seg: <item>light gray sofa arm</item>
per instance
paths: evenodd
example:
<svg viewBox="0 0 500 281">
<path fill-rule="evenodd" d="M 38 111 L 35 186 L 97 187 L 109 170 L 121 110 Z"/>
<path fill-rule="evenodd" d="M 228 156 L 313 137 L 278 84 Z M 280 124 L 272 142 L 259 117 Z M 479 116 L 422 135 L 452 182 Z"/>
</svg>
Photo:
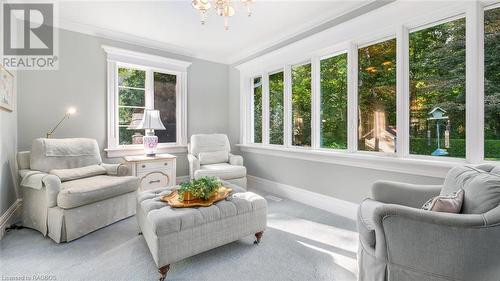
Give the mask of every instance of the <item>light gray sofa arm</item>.
<svg viewBox="0 0 500 281">
<path fill-rule="evenodd" d="M 59 193 L 61 185 L 61 181 L 60 181 L 59 177 L 58 177 L 54 175 L 46 175 L 42 180 L 45 189 L 47 202 L 48 206 L 46 207 L 53 207 L 57 206 L 57 197 Z"/>
<path fill-rule="evenodd" d="M 191 154 L 188 154 L 187 157 L 188 157 L 189 165 L 190 179 L 194 179 L 194 175 L 195 171 L 199 170 L 200 168 L 200 163 L 198 158 Z"/>
<path fill-rule="evenodd" d="M 111 164 L 101 163 L 101 166 L 105 168 L 108 175 L 119 176 L 124 176 L 128 175 L 128 168 L 125 164 L 121 163 L 117 164 Z"/>
<path fill-rule="evenodd" d="M 500 262 L 498 258 L 500 251 L 499 243 L 500 225 L 488 225 L 482 214 L 456 214 L 427 211 L 398 205 L 383 204 L 373 208 L 373 222 L 375 229 L 375 257 L 386 260 L 391 264 L 405 268 L 416 268 L 421 272 L 431 272 L 440 276 L 444 279 L 457 280 L 496 280 L 492 278 L 500 273 Z M 483 270 L 490 267 L 489 271 Z"/>
<path fill-rule="evenodd" d="M 420 185 L 387 181 L 377 181 L 372 187 L 372 197 L 374 200 L 386 203 L 403 205 L 408 207 L 421 208 L 426 201 L 433 197 L 438 196 L 443 185 Z"/>
<path fill-rule="evenodd" d="M 61 186 L 61 182 L 59 177 L 41 172 L 27 169 L 19 170 L 18 172 L 22 179 L 21 184 L 22 188 L 29 188 L 41 191 L 45 193 L 46 200 L 48 207 L 52 207 L 57 206 L 57 197 L 59 193 Z"/>
<path fill-rule="evenodd" d="M 243 157 L 239 155 L 235 155 L 230 153 L 229 156 L 229 163 L 232 165 L 239 166 L 243 166 Z"/>
</svg>

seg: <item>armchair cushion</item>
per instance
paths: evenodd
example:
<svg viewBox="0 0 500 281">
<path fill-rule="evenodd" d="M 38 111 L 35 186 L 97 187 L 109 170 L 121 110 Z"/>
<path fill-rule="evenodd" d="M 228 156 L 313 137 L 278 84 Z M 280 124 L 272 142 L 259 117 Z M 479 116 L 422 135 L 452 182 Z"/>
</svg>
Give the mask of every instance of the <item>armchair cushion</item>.
<svg viewBox="0 0 500 281">
<path fill-rule="evenodd" d="M 100 175 L 86 178 L 63 182 L 61 185 L 61 189 L 57 197 L 57 204 L 60 208 L 69 209 L 89 204 L 120 195 L 131 192 L 136 191 L 139 185 L 139 178 L 130 176 L 119 177 L 104 175 Z"/>
<path fill-rule="evenodd" d="M 50 171 L 50 175 L 51 174 L 55 175 L 60 178 L 61 182 L 69 181 L 84 178 L 91 177 L 99 175 L 102 175 L 107 173 L 106 169 L 100 165 L 91 165 L 87 166 L 78 168 L 68 169 L 55 169 Z"/>
<path fill-rule="evenodd" d="M 47 173 L 55 169 L 68 169 L 100 164 L 102 162 L 97 141 L 93 139 L 81 138 L 53 139 L 39 138 L 33 141 L 30 159 L 30 169 L 42 171 Z"/>
<path fill-rule="evenodd" d="M 482 214 L 487 212 L 500 205 L 500 175 L 498 175 L 493 172 L 481 169 L 481 166 L 476 167 L 466 166 L 462 166 L 451 169 L 446 178 L 443 189 L 441 191 L 441 195 L 450 194 L 459 190 L 459 189 L 463 189 L 465 193 L 462 209 L 462 213 L 467 214 Z"/>
<path fill-rule="evenodd" d="M 229 153 L 224 150 L 220 150 L 222 151 L 206 152 L 200 152 L 198 157 L 201 165 L 210 164 L 223 163 L 227 163 L 229 159 Z"/>
<path fill-rule="evenodd" d="M 235 166 L 228 163 L 221 163 L 217 164 L 201 165 L 200 169 L 194 172 L 195 179 L 206 176 L 213 177 L 218 177 L 223 180 L 228 180 L 238 178 L 246 177 L 246 168 L 243 166 Z"/>
<path fill-rule="evenodd" d="M 202 152 L 226 151 L 228 154 L 230 151 L 230 144 L 227 136 L 223 134 L 197 134 L 191 136 L 190 153 L 197 157 Z"/>
</svg>

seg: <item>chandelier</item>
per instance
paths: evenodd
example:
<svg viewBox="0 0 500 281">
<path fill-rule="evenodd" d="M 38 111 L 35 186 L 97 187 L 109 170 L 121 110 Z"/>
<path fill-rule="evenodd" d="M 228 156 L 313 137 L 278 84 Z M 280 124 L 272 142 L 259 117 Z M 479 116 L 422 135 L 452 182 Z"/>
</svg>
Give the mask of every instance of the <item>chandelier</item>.
<svg viewBox="0 0 500 281">
<path fill-rule="evenodd" d="M 199 11 L 201 16 L 201 24 L 204 25 L 207 20 L 207 13 L 213 5 L 217 15 L 224 17 L 224 26 L 227 31 L 229 27 L 228 22 L 228 18 L 234 16 L 235 10 L 233 6 L 231 0 L 192 0 L 192 5 L 195 9 Z M 240 0 L 242 4 L 246 7 L 248 17 L 250 17 L 252 13 L 251 12 L 251 4 L 255 2 L 255 0 Z"/>
</svg>

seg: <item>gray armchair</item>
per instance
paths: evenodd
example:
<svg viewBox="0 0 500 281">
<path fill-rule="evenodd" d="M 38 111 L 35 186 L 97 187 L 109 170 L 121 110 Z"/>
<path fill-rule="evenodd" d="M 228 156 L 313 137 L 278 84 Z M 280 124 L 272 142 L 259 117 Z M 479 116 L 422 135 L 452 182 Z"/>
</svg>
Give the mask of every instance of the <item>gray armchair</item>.
<svg viewBox="0 0 500 281">
<path fill-rule="evenodd" d="M 448 174 L 442 186 L 425 186 L 392 182 L 376 182 L 372 189 L 372 199 L 366 199 L 360 206 L 358 213 L 358 224 L 360 244 L 358 252 L 359 280 L 500 280 L 500 166 L 486 164 L 474 167 L 469 166 L 453 168 Z M 448 194 L 461 188 L 465 190 L 461 214 L 433 212 L 420 209 L 427 200 L 440 194 Z"/>
<path fill-rule="evenodd" d="M 135 195 L 140 182 L 137 177 L 127 176 L 127 166 L 119 164 L 106 164 L 102 163 L 98 145 L 94 139 L 79 139 L 37 139 L 33 141 L 32 150 L 18 153 L 17 157 L 23 197 L 23 212 L 22 217 L 24 226 L 40 231 L 43 235 L 47 235 L 57 243 L 71 241 L 93 231 L 135 214 Z"/>
<path fill-rule="evenodd" d="M 243 158 L 238 155 L 234 155 L 230 153 L 231 150 L 228 138 L 225 134 L 197 134 L 191 136 L 191 140 L 188 148 L 189 150 L 188 157 L 190 172 L 190 178 L 195 179 L 208 176 L 215 177 L 234 183 L 246 189 L 247 180 L 246 175 L 246 169 L 243 165 Z"/>
</svg>

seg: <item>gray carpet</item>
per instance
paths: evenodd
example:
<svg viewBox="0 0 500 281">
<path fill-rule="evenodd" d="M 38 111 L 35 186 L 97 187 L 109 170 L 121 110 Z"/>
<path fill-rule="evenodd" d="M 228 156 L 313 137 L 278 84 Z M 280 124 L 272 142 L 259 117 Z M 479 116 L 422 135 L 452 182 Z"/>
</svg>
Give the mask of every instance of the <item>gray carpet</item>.
<svg viewBox="0 0 500 281">
<path fill-rule="evenodd" d="M 355 222 L 327 212 L 289 200 L 275 201 L 269 199 L 268 226 L 260 245 L 253 245 L 253 237 L 249 237 L 181 261 L 172 265 L 166 280 L 212 280 L 223 281 L 246 280 L 250 281 L 269 280 L 277 281 L 286 280 L 356 280 L 357 267 L 356 262 L 357 238 Z M 139 229 L 134 216 L 85 236 L 70 243 L 57 244 L 32 229 L 10 230 L 0 242 L 0 280 L 125 280 L 157 280 L 158 274 L 144 238 L 137 235 Z"/>
</svg>

